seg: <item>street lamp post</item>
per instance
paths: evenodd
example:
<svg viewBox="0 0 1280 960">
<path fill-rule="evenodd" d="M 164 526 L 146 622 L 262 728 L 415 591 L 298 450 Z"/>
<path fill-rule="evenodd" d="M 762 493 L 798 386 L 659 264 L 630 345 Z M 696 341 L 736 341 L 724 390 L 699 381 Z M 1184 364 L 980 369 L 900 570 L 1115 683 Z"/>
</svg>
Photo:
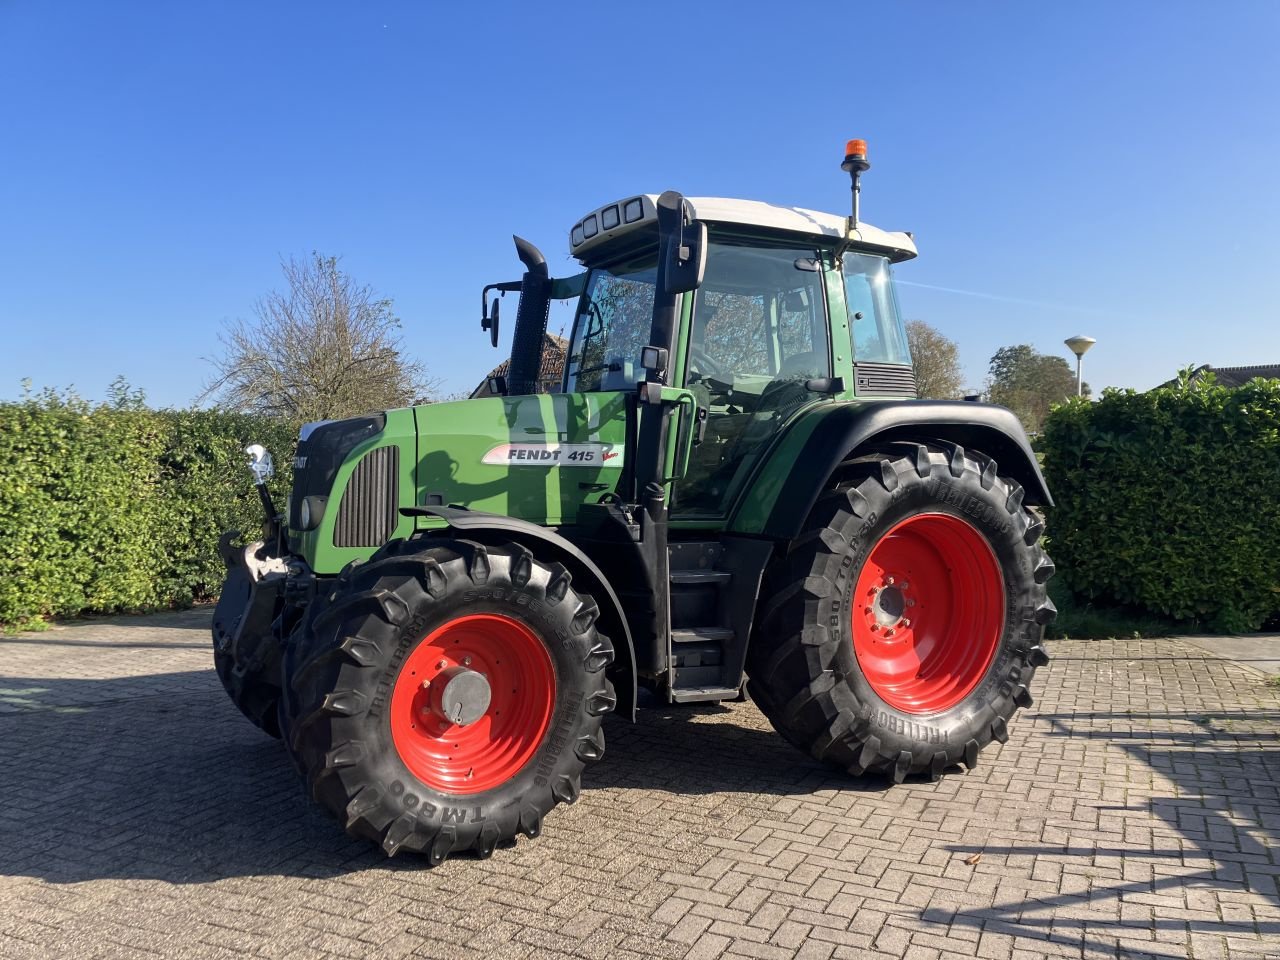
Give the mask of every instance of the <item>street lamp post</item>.
<svg viewBox="0 0 1280 960">
<path fill-rule="evenodd" d="M 1076 356 L 1077 362 L 1076 378 L 1077 396 L 1082 396 L 1082 357 L 1096 342 L 1095 338 L 1081 335 L 1076 335 L 1064 341 Z"/>
</svg>

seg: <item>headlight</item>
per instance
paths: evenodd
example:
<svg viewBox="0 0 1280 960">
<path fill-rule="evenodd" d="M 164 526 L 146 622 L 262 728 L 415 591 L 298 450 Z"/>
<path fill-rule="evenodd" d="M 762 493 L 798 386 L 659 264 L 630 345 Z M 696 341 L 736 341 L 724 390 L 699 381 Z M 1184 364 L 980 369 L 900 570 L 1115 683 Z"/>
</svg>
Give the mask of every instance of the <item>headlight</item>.
<svg viewBox="0 0 1280 960">
<path fill-rule="evenodd" d="M 299 504 L 298 517 L 298 529 L 302 531 L 310 531 L 316 529 L 322 521 L 327 505 L 328 498 L 324 496 L 313 495 L 303 497 Z"/>
</svg>

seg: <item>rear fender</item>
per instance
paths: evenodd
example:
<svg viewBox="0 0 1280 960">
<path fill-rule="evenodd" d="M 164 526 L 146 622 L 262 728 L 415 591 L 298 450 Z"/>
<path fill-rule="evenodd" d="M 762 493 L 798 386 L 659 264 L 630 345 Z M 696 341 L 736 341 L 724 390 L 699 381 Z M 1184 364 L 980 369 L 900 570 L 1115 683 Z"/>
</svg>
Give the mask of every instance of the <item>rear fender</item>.
<svg viewBox="0 0 1280 960">
<path fill-rule="evenodd" d="M 611 638 L 622 637 L 625 645 L 625 660 L 621 652 L 615 651 L 628 673 L 616 691 L 619 699 L 618 711 L 626 713 L 633 722 L 636 716 L 637 680 L 634 644 L 625 614 L 620 601 L 608 580 L 596 564 L 572 542 L 552 531 L 525 520 L 457 507 L 416 506 L 401 509 L 402 515 L 439 517 L 448 524 L 447 528 L 428 531 L 433 534 L 449 531 L 480 541 L 511 540 L 536 550 L 540 557 L 561 562 L 575 576 L 575 585 L 582 585 L 599 603 L 602 617 Z"/>
<path fill-rule="evenodd" d="M 729 520 L 729 532 L 792 540 L 802 531 L 807 516 L 842 462 L 861 453 L 901 441 L 953 443 L 983 453 L 997 461 L 1000 473 L 1017 481 L 1024 488 L 1024 503 L 1052 507 L 1053 501 L 1021 423 L 1011 411 L 999 406 L 960 401 L 921 401 L 909 400 L 848 403 L 818 408 L 795 424 L 773 449 L 749 490 Z"/>
</svg>

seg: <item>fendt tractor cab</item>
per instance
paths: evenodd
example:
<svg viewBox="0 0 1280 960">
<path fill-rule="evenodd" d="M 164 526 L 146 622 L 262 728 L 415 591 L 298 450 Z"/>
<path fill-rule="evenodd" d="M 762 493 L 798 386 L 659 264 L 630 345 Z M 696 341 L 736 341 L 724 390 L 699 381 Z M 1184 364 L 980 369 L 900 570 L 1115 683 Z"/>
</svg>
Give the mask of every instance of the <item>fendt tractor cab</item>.
<svg viewBox="0 0 1280 960">
<path fill-rule="evenodd" d="M 509 374 L 488 384 L 496 396 L 389 411 L 302 428 L 286 516 L 277 516 L 264 486 L 270 455 L 250 450 L 268 517 L 265 539 L 236 548 L 234 531 L 221 540 L 230 573 L 213 624 L 217 671 L 233 700 L 263 730 L 282 737 L 315 798 L 357 835 L 396 851 L 423 851 L 430 862 L 538 834 L 550 808 L 578 797 L 582 770 L 604 754 L 603 716 L 616 709 L 634 720 L 639 689 L 666 703 L 733 701 L 744 689 L 788 742 L 852 774 L 938 777 L 1007 735 L 1006 720 L 1025 705 L 1053 608 L 1044 586 L 1054 568 L 1038 544 L 1044 523 L 1029 508 L 1051 500 L 1019 421 L 1002 407 L 918 399 L 890 267 L 917 255 L 912 237 L 862 224 L 857 205 L 866 144 L 853 140 L 842 167 L 852 175 L 852 217 L 749 201 L 636 194 L 592 211 L 570 228 L 570 248 L 584 272 L 555 280 L 537 249 L 517 238 L 523 279 L 485 287 L 483 326 L 497 345 L 500 296 L 519 292 Z M 535 394 L 550 300 L 577 301 L 561 393 Z"/>
</svg>

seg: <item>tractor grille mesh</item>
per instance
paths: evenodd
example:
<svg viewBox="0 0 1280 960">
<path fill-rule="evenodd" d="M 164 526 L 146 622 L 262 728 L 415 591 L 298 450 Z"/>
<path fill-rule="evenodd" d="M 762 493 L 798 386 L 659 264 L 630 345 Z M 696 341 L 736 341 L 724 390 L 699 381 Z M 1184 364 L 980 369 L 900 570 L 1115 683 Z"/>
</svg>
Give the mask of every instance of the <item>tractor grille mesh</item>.
<svg viewBox="0 0 1280 960">
<path fill-rule="evenodd" d="M 341 547 L 361 547 L 380 546 L 389 539 L 396 525 L 398 498 L 398 447 L 391 446 L 372 450 L 362 458 L 347 483 L 334 529 L 334 545 Z"/>
<path fill-rule="evenodd" d="M 910 365 L 866 362 L 859 362 L 854 364 L 855 380 L 855 391 L 858 396 L 873 396 L 915 398 L 918 393 L 913 369 Z"/>
</svg>

